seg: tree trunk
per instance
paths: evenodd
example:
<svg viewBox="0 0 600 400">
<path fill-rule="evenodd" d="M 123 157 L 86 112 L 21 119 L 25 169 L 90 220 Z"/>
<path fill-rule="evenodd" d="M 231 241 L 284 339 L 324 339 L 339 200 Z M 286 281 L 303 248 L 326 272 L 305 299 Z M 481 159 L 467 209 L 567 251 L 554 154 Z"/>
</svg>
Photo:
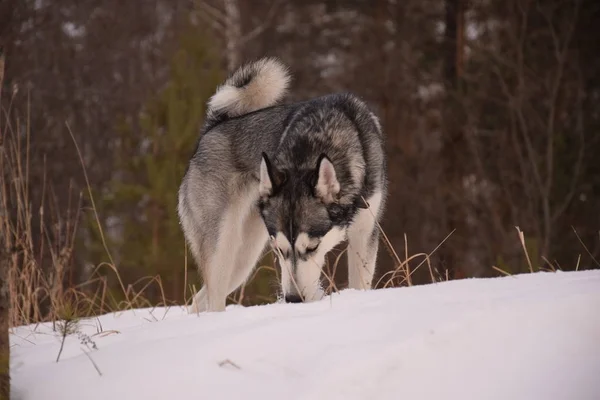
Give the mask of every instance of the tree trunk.
<svg viewBox="0 0 600 400">
<path fill-rule="evenodd" d="M 240 58 L 241 23 L 240 10 L 238 0 L 224 0 L 225 12 L 226 58 L 227 56 L 227 69 L 230 74 L 239 66 Z"/>
<path fill-rule="evenodd" d="M 444 195 L 446 229 L 448 234 L 454 230 L 453 234 L 445 245 L 445 249 L 441 252 L 445 268 L 448 272 L 448 279 L 459 278 L 463 276 L 465 256 L 467 248 L 468 237 L 465 204 L 466 200 L 463 185 L 463 181 L 466 158 L 464 156 L 464 139 L 457 96 L 459 92 L 459 80 L 462 67 L 462 57 L 463 9 L 462 0 L 446 0 L 446 22 L 444 52 L 444 76 L 446 91 L 446 103 L 444 109 L 444 126 L 446 130 L 442 152 L 442 160 L 444 167 L 443 191 Z"/>
</svg>

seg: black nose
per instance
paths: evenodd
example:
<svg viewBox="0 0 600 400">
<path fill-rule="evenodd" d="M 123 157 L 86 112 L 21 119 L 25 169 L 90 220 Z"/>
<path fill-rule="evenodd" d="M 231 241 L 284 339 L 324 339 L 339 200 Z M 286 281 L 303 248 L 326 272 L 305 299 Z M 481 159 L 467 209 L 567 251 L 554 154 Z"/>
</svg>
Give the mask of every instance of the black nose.
<svg viewBox="0 0 600 400">
<path fill-rule="evenodd" d="M 289 294 L 285 295 L 285 302 L 288 303 L 299 303 L 303 302 L 301 296 L 293 294 Z"/>
</svg>

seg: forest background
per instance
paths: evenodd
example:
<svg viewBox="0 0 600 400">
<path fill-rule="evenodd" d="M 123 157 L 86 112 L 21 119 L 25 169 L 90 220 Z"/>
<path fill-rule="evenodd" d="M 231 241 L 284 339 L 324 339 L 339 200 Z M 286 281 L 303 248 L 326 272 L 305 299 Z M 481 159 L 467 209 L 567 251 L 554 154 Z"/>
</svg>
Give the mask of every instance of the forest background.
<svg viewBox="0 0 600 400">
<path fill-rule="evenodd" d="M 294 76 L 289 101 L 350 90 L 365 99 L 380 117 L 385 132 L 390 184 L 376 279 L 377 287 L 410 285 L 470 277 L 483 277 L 548 270 L 598 268 L 600 253 L 600 78 L 599 3 L 595 0 L 302 0 L 147 0 L 143 1 L 37 0 L 3 0 L 0 4 L 1 87 L 0 214 L 2 292 L 11 305 L 7 324 L 11 326 L 63 317 L 67 313 L 90 315 L 117 309 L 185 303 L 201 283 L 185 245 L 176 215 L 177 189 L 198 137 L 206 102 L 218 84 L 239 64 L 263 56 L 277 56 L 290 66 Z M 268 252 L 248 284 L 232 295 L 230 301 L 250 306 L 276 300 L 278 273 Z M 345 287 L 343 245 L 330 256 L 325 283 L 330 291 Z"/>
</svg>

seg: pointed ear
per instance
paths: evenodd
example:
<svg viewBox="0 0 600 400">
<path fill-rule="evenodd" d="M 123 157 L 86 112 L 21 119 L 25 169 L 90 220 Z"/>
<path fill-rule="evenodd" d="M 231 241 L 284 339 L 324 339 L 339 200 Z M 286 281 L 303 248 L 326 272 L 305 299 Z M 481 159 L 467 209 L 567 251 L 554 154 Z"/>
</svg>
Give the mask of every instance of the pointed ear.
<svg viewBox="0 0 600 400">
<path fill-rule="evenodd" d="M 334 166 L 326 155 L 322 154 L 317 161 L 317 180 L 315 188 L 315 193 L 324 203 L 328 204 L 335 201 L 340 190 L 340 185 L 336 175 Z"/>
<path fill-rule="evenodd" d="M 260 171 L 259 194 L 262 197 L 266 197 L 270 196 L 284 183 L 286 178 L 285 173 L 279 170 L 272 165 L 267 155 L 263 151 L 260 167 Z"/>
</svg>

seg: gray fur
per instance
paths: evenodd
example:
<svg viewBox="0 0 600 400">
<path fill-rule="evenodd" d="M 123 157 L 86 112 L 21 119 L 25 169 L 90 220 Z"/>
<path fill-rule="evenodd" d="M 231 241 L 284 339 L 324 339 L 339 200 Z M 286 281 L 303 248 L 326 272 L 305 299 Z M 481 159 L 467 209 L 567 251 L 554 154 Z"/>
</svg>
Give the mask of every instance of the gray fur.
<svg viewBox="0 0 600 400">
<path fill-rule="evenodd" d="M 289 79 L 285 67 L 273 59 L 264 59 L 240 68 L 221 88 L 241 82 L 239 90 L 221 97 L 219 90 L 210 101 L 205 126 L 180 188 L 178 209 L 183 231 L 206 284 L 195 298 L 191 311 L 224 311 L 226 297 L 247 279 L 270 237 L 284 271 L 283 291 L 286 298 L 319 299 L 322 292 L 315 278 L 320 270 L 325 254 L 348 235 L 350 251 L 357 252 L 350 265 L 351 287 L 370 289 L 377 250 L 378 234 L 376 224 L 381 218 L 387 192 L 386 163 L 383 145 L 383 136 L 377 119 L 362 101 L 350 94 L 335 94 L 293 104 L 275 105 L 285 91 Z M 375 208 L 365 209 L 363 199 L 372 199 L 377 203 Z M 292 247 L 282 250 L 275 238 L 281 238 Z M 328 183 L 318 190 L 316 181 Z M 301 288 L 296 282 L 304 280 Z M 217 103 L 220 109 L 210 108 Z M 264 177 L 261 181 L 261 163 Z"/>
</svg>

